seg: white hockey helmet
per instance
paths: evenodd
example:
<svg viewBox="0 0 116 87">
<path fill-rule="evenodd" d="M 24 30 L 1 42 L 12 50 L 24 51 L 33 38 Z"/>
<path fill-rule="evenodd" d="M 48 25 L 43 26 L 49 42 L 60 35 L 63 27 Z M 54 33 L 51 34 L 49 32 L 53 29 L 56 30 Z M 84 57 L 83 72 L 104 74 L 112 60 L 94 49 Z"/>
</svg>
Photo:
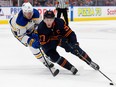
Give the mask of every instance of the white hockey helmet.
<svg viewBox="0 0 116 87">
<path fill-rule="evenodd" d="M 24 3 L 23 2 L 22 9 L 23 13 L 33 12 L 33 6 L 28 2 Z"/>
</svg>

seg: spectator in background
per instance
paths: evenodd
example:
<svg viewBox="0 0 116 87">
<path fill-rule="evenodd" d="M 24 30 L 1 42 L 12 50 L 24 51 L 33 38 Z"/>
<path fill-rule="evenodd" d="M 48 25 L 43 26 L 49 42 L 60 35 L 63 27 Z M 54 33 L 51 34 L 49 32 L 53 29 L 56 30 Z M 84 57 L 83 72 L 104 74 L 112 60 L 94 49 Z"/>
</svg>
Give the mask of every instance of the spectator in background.
<svg viewBox="0 0 116 87">
<path fill-rule="evenodd" d="M 116 0 L 114 0 L 114 3 L 116 7 Z"/>
<path fill-rule="evenodd" d="M 48 0 L 38 0 L 42 6 L 45 6 L 45 2 Z"/>
<path fill-rule="evenodd" d="M 93 6 L 96 6 L 96 0 L 92 0 L 93 4 Z"/>
<path fill-rule="evenodd" d="M 36 0 L 33 1 L 33 6 L 38 6 L 38 1 Z"/>
<path fill-rule="evenodd" d="M 105 6 L 105 1 L 108 1 L 106 0 L 96 0 L 96 6 Z"/>
<path fill-rule="evenodd" d="M 72 6 L 116 6 L 116 0 L 69 0 L 69 5 Z M 56 0 L 20 0 L 21 3 L 19 5 L 23 5 L 21 4 L 27 1 L 31 2 L 32 4 L 33 2 L 33 6 L 55 6 L 55 4 Z M 18 3 L 17 0 L 12 0 L 13 6 L 18 6 Z"/>
<path fill-rule="evenodd" d="M 50 3 L 53 4 L 53 1 L 55 0 L 48 0 L 46 1 Z"/>
<path fill-rule="evenodd" d="M 109 6 L 115 6 L 115 1 L 113 0 L 109 0 Z"/>
<path fill-rule="evenodd" d="M 85 0 L 85 6 L 93 6 L 93 1 L 91 0 Z"/>
<path fill-rule="evenodd" d="M 81 0 L 79 0 L 79 5 L 77 6 L 84 6 L 85 5 L 85 1 Z"/>
<path fill-rule="evenodd" d="M 33 6 L 41 6 L 41 4 L 38 0 L 34 0 L 33 2 Z"/>
<path fill-rule="evenodd" d="M 49 7 L 54 5 L 48 0 L 45 4 L 45 6 L 49 6 Z"/>
<path fill-rule="evenodd" d="M 12 0 L 13 4 L 13 6 L 18 6 L 18 4 L 17 0 Z"/>
<path fill-rule="evenodd" d="M 38 0 L 33 0 L 33 6 L 38 6 Z"/>
<path fill-rule="evenodd" d="M 72 4 L 74 6 L 78 6 L 79 2 L 78 4 L 78 0 L 70 0 L 69 3 L 72 7 Z"/>
<path fill-rule="evenodd" d="M 41 6 L 41 4 L 42 3 L 38 2 L 38 6 Z"/>
</svg>

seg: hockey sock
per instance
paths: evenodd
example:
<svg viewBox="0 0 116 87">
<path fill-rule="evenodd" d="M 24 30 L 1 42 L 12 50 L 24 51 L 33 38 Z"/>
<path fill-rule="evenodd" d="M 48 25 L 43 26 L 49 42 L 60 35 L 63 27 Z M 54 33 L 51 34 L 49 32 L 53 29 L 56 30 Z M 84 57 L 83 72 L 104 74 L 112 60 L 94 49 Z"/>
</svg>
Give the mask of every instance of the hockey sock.
<svg viewBox="0 0 116 87">
<path fill-rule="evenodd" d="M 70 69 L 74 66 L 72 64 L 68 62 L 65 58 L 61 57 L 60 57 L 57 62 L 57 64 L 58 64 L 64 68 L 70 70 L 72 70 Z"/>
<path fill-rule="evenodd" d="M 35 49 L 31 47 L 30 48 L 30 49 L 35 57 L 38 59 L 40 59 L 38 60 L 44 64 L 46 63 L 44 59 L 42 54 L 39 49 Z M 49 65 L 49 61 L 47 61 L 48 63 Z M 46 60 L 47 60 L 47 59 L 46 58 Z"/>
<path fill-rule="evenodd" d="M 79 58 L 84 61 L 89 65 L 90 65 L 91 61 L 92 61 L 90 57 L 83 51 L 83 53 L 81 54 L 79 54 Z"/>
<path fill-rule="evenodd" d="M 80 45 L 76 45 L 76 47 L 70 52 L 73 54 L 77 56 L 82 60 L 86 62 L 88 64 L 90 64 L 92 60 L 91 59 L 86 52 L 83 51 L 79 46 Z"/>
</svg>

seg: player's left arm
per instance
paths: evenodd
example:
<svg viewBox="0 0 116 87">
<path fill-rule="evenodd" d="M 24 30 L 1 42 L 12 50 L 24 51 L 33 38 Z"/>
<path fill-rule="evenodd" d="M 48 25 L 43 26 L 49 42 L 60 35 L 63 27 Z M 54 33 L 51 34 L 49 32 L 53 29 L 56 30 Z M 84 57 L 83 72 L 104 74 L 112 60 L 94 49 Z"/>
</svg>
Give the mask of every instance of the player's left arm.
<svg viewBox="0 0 116 87">
<path fill-rule="evenodd" d="M 34 9 L 34 14 L 32 19 L 34 22 L 35 23 L 34 28 L 37 29 L 38 28 L 38 24 L 42 21 L 42 17 L 40 13 L 39 14 L 38 10 Z"/>
<path fill-rule="evenodd" d="M 67 39 L 69 43 L 73 43 L 71 44 L 76 43 L 77 43 L 77 38 L 75 32 L 73 31 L 72 30 L 69 26 L 66 25 L 64 21 L 63 22 L 63 37 Z"/>
</svg>

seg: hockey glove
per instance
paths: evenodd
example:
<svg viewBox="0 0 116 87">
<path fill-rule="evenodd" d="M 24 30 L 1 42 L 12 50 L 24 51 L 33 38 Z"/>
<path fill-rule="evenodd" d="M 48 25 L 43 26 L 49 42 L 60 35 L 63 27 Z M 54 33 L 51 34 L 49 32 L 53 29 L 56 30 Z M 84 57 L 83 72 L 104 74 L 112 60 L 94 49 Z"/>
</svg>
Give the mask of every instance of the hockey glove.
<svg viewBox="0 0 116 87">
<path fill-rule="evenodd" d="M 31 46 L 36 49 L 40 47 L 40 42 L 39 41 L 32 38 L 29 38 L 27 42 L 29 45 L 30 46 Z"/>
<path fill-rule="evenodd" d="M 32 38 L 36 39 L 34 40 L 39 40 L 38 34 L 34 33 L 32 34 Z"/>
</svg>

